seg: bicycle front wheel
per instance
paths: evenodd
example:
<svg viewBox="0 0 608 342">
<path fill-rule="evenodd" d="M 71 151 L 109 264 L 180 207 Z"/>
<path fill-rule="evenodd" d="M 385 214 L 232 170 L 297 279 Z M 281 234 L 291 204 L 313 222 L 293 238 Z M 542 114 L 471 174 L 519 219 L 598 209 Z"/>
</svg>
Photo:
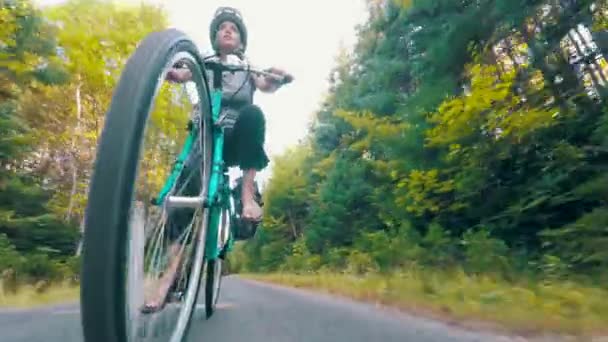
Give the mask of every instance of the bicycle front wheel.
<svg viewBox="0 0 608 342">
<path fill-rule="evenodd" d="M 151 34 L 143 40 L 127 63 L 114 93 L 100 140 L 89 192 L 85 223 L 81 293 L 81 316 L 85 341 L 181 341 L 186 335 L 196 303 L 204 261 L 204 250 L 208 217 L 207 210 L 194 199 L 205 198 L 211 169 L 211 111 L 207 84 L 204 74 L 204 67 L 195 44 L 183 33 L 172 29 Z M 167 71 L 176 64 L 189 69 L 193 77 L 189 82 L 182 84 L 164 82 Z M 167 200 L 175 196 L 182 198 L 179 206 Z"/>
</svg>

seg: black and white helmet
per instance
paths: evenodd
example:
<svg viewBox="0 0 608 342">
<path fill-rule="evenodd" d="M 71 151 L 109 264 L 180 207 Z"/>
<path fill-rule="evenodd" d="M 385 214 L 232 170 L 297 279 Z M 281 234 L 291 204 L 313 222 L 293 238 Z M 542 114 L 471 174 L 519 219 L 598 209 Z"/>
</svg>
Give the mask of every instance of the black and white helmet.
<svg viewBox="0 0 608 342">
<path fill-rule="evenodd" d="M 220 26 L 223 22 L 228 21 L 233 22 L 237 27 L 239 31 L 240 35 L 241 42 L 243 47 L 241 53 L 245 52 L 247 45 L 247 29 L 244 23 L 243 18 L 241 14 L 237 9 L 230 7 L 219 7 L 216 11 L 210 25 L 210 38 L 213 49 L 217 51 L 218 49 L 216 41 L 216 35 L 218 30 Z"/>
</svg>

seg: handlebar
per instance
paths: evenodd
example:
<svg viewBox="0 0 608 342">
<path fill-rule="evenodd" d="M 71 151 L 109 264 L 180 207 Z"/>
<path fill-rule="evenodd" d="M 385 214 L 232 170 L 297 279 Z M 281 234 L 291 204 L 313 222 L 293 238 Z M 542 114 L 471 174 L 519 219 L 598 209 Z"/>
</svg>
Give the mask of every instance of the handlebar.
<svg viewBox="0 0 608 342">
<path fill-rule="evenodd" d="M 206 68 L 214 71 L 215 72 L 235 72 L 240 71 L 251 72 L 255 74 L 264 76 L 272 78 L 276 80 L 282 84 L 286 84 L 291 83 L 294 79 L 292 75 L 281 75 L 273 73 L 269 71 L 254 67 L 246 63 L 239 60 L 239 64 L 222 63 L 222 62 L 215 60 L 205 60 L 204 64 Z"/>
</svg>

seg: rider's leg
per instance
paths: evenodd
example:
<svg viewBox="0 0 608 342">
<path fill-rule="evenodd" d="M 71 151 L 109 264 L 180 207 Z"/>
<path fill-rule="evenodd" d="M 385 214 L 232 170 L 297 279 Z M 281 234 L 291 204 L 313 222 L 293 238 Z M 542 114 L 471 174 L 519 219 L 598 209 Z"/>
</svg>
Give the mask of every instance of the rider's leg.
<svg viewBox="0 0 608 342">
<path fill-rule="evenodd" d="M 154 312 L 162 307 L 167 298 L 166 298 L 170 288 L 174 282 L 178 273 L 177 270 L 181 262 L 183 250 L 182 245 L 178 243 L 174 243 L 169 247 L 168 258 L 171 261 L 169 265 L 165 270 L 161 278 L 157 280 L 151 279 L 145 279 L 149 283 L 147 285 L 152 293 L 146 293 L 146 295 L 151 295 L 147 299 L 142 311 L 145 312 Z"/>
<path fill-rule="evenodd" d="M 184 208 L 169 210 L 169 214 L 164 228 L 166 237 L 170 243 L 167 249 L 167 254 L 168 266 L 162 270 L 162 276 L 158 279 L 145 279 L 146 282 L 145 303 L 142 309 L 143 313 L 149 313 L 154 312 L 162 308 L 167 299 L 167 295 L 170 289 L 179 273 L 178 268 L 181 264 L 186 241 L 183 240 L 188 236 L 192 237 L 185 228 L 193 228 L 190 224 L 196 209 Z M 189 180 L 184 189 L 183 196 L 193 196 L 197 195 L 201 187 L 201 181 L 200 176 L 185 177 L 185 175 L 189 175 L 194 165 L 190 163 L 185 165 L 182 178 L 178 181 L 177 187 L 182 187 L 184 178 Z"/>
<path fill-rule="evenodd" d="M 233 128 L 233 134 L 238 163 L 241 169 L 244 173 L 242 181 L 242 198 L 243 208 L 242 217 L 248 220 L 257 221 L 261 219 L 262 214 L 262 210 L 255 198 L 255 180 L 256 172 L 265 168 L 268 164 L 269 160 L 264 149 L 265 131 L 265 118 L 261 109 L 254 105 L 249 105 L 242 108 Z"/>
<path fill-rule="evenodd" d="M 246 220 L 253 221 L 259 221 L 263 215 L 262 210 L 258 203 L 255 200 L 255 182 L 256 170 L 253 168 L 244 170 L 242 181 L 242 185 L 241 198 L 243 205 L 242 213 L 242 217 Z"/>
</svg>

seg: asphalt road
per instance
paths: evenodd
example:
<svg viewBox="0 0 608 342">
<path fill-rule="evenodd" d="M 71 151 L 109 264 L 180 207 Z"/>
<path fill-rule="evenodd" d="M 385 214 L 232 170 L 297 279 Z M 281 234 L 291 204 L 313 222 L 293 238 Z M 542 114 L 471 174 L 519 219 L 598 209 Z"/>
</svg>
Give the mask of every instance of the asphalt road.
<svg viewBox="0 0 608 342">
<path fill-rule="evenodd" d="M 251 282 L 234 277 L 226 277 L 216 313 L 210 320 L 203 320 L 203 307 L 199 306 L 187 341 L 256 342 L 360 342 L 381 341 L 444 342 L 448 341 L 463 342 L 475 341 L 492 342 L 523 341 L 519 339 L 503 337 L 487 333 L 470 332 L 432 320 L 400 314 L 373 306 L 305 291 Z M 0 309 L 0 341 L 21 342 L 46 341 L 82 341 L 78 305 L 75 303 L 33 310 L 20 310 Z"/>
</svg>

